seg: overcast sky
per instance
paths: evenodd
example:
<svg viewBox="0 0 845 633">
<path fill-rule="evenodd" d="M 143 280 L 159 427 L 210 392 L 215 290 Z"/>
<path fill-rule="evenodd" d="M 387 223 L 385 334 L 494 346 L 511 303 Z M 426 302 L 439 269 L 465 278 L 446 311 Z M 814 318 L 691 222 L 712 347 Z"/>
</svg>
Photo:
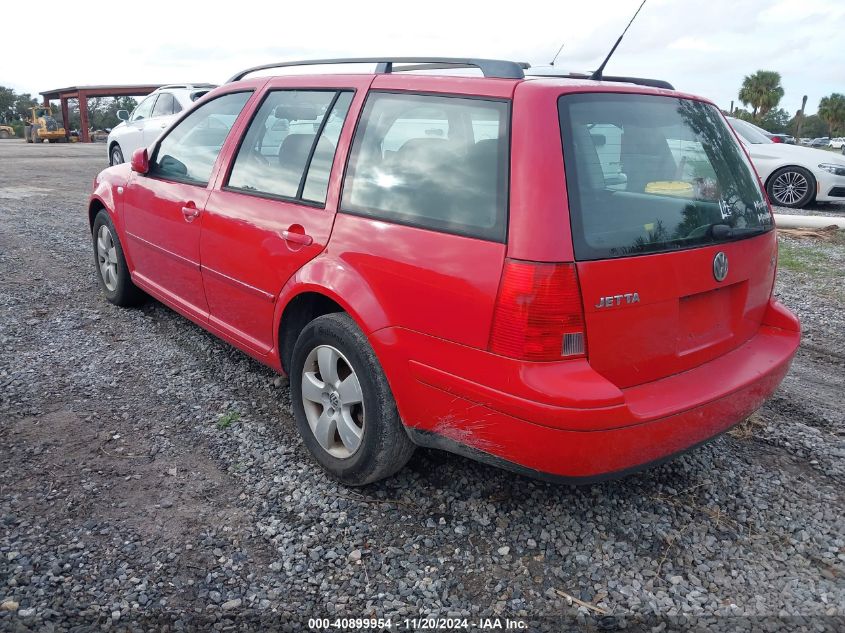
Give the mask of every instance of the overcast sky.
<svg viewBox="0 0 845 633">
<path fill-rule="evenodd" d="M 238 2 L 121 1 L 45 0 L 31 13 L 31 28 L 21 28 L 19 11 L 14 25 L 0 32 L 0 84 L 31 93 L 73 85 L 192 82 L 220 83 L 241 68 L 272 61 L 319 57 L 397 55 L 498 57 L 546 65 L 562 43 L 566 44 L 555 65 L 565 70 L 586 71 L 596 68 L 639 4 L 639 0 L 623 0 L 479 2 L 471 1 L 374 2 L 341 0 L 298 2 L 250 0 Z M 680 89 L 709 97 L 726 109 L 736 97 L 743 77 L 761 68 L 782 73 L 785 96 L 780 105 L 792 113 L 799 109 L 802 95 L 809 95 L 807 112 L 815 112 L 820 98 L 833 92 L 845 93 L 845 0 L 648 0 L 605 72 L 667 79 Z"/>
</svg>

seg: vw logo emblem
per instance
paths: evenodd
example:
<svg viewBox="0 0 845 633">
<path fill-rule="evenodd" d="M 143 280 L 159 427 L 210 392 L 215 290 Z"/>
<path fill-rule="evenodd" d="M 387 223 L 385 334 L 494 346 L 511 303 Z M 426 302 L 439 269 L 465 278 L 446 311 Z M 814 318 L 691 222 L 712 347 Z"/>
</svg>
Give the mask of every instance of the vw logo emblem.
<svg viewBox="0 0 845 633">
<path fill-rule="evenodd" d="M 724 252 L 719 251 L 715 256 L 713 262 L 713 274 L 715 279 L 720 282 L 724 280 L 728 273 L 728 259 Z"/>
</svg>

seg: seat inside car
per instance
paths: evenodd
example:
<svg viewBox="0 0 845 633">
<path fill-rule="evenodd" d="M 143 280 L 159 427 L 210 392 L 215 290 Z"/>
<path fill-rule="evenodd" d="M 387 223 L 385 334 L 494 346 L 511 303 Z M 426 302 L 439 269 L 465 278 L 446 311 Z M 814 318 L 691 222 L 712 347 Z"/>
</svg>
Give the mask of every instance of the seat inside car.
<svg viewBox="0 0 845 633">
<path fill-rule="evenodd" d="M 281 169 L 280 177 L 283 184 L 282 189 L 288 195 L 295 195 L 298 189 L 300 177 L 304 170 L 310 150 L 315 138 L 316 134 L 291 134 L 284 139 L 279 148 L 278 158 Z"/>
</svg>

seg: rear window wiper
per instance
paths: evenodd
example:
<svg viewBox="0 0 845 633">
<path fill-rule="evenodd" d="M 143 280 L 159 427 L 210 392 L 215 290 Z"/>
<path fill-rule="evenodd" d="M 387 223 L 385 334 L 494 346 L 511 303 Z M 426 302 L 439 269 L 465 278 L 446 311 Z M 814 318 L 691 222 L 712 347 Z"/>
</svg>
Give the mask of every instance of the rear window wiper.
<svg viewBox="0 0 845 633">
<path fill-rule="evenodd" d="M 715 240 L 722 240 L 740 237 L 745 237 L 766 232 L 766 227 L 759 226 L 757 227 L 732 227 L 725 223 L 715 223 L 710 226 L 710 233 Z"/>
</svg>

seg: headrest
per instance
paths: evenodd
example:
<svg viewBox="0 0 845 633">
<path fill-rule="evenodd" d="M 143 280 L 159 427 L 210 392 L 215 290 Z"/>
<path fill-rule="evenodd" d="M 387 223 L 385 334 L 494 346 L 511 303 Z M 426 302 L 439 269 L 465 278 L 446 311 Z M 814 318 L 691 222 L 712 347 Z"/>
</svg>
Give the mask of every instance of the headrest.
<svg viewBox="0 0 845 633">
<path fill-rule="evenodd" d="M 292 104 L 280 105 L 275 108 L 274 113 L 275 118 L 280 119 L 286 119 L 290 121 L 295 120 L 315 120 L 318 116 L 316 107 L 312 104 L 306 103 L 300 104 Z"/>
</svg>

